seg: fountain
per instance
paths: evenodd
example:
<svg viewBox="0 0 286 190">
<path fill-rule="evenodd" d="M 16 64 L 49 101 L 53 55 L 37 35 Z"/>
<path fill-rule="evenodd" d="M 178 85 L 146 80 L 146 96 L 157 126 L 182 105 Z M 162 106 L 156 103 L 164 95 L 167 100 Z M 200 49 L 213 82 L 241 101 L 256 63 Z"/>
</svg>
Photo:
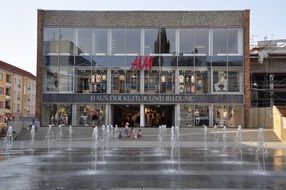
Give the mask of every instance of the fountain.
<svg viewBox="0 0 286 190">
<path fill-rule="evenodd" d="M 223 133 L 222 137 L 223 141 L 223 154 L 226 154 L 226 133 L 227 131 L 226 126 L 223 126 Z"/>
<path fill-rule="evenodd" d="M 35 125 L 32 125 L 31 128 L 31 137 L 30 146 L 32 150 L 34 149 L 34 145 L 35 135 Z"/>
<path fill-rule="evenodd" d="M 265 171 L 265 152 L 266 148 L 265 150 L 264 137 L 264 130 L 263 128 L 259 128 L 258 135 L 258 142 L 256 152 L 256 158 L 258 166 L 258 170 L 261 171 Z M 260 159 L 260 155 L 262 155 L 262 165 L 261 167 Z"/>
<path fill-rule="evenodd" d="M 242 161 L 242 148 L 241 139 L 242 141 L 241 134 L 241 125 L 238 125 L 238 127 L 235 138 L 234 139 L 235 144 L 234 149 L 234 155 L 236 159 L 240 156 L 240 160 Z"/>
<path fill-rule="evenodd" d="M 179 138 L 180 134 L 179 132 L 179 128 L 177 125 L 176 127 L 172 126 L 171 129 L 171 159 L 170 157 L 172 166 L 171 169 L 171 171 L 175 171 L 175 156 L 177 156 L 177 171 L 180 171 L 180 147 L 179 143 L 180 139 Z"/>
<path fill-rule="evenodd" d="M 92 137 L 92 151 L 94 159 L 94 169 L 96 172 L 97 168 L 97 156 L 98 140 L 98 128 L 96 125 L 93 130 Z"/>
<path fill-rule="evenodd" d="M 59 124 L 58 126 L 59 130 L 57 136 L 58 142 L 59 140 L 58 147 L 60 149 L 61 149 L 62 143 L 63 132 L 62 131 L 62 124 Z"/>
<path fill-rule="evenodd" d="M 214 149 L 216 149 L 218 145 L 219 138 L 218 133 L 218 126 L 216 125 L 215 124 L 213 128 L 214 136 L 214 140 L 213 145 Z"/>
<path fill-rule="evenodd" d="M 9 154 L 9 156 L 13 145 L 13 127 L 11 126 L 9 126 L 7 131 L 6 136 L 4 140 L 4 144 L 6 152 L 6 154 Z"/>
<path fill-rule="evenodd" d="M 49 126 L 47 133 L 45 137 L 47 140 L 48 150 L 48 154 L 50 154 L 50 149 L 54 139 L 53 135 L 54 136 L 52 129 L 53 125 L 54 124 L 50 125 Z"/>
<path fill-rule="evenodd" d="M 203 125 L 204 129 L 204 150 L 207 150 L 207 126 L 205 125 Z"/>
<path fill-rule="evenodd" d="M 70 125 L 69 128 L 69 145 L 68 150 L 71 150 L 72 142 L 72 136 L 73 130 L 72 129 L 72 125 Z"/>
</svg>

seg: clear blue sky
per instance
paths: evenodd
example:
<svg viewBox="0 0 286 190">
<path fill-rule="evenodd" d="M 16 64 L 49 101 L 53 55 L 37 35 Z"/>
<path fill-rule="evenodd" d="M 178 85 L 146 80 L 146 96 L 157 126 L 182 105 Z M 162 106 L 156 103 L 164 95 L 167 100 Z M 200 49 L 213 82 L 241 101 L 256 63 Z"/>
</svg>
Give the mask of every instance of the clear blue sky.
<svg viewBox="0 0 286 190">
<path fill-rule="evenodd" d="M 237 10 L 250 9 L 251 24 L 250 25 L 251 38 L 254 40 L 263 40 L 266 35 L 268 39 L 286 39 L 286 28 L 285 13 L 286 1 L 284 0 L 225 0 L 8 0 L 1 3 L 0 10 L 0 60 L 4 61 L 35 74 L 36 74 L 36 48 L 37 16 L 37 9 L 66 10 Z"/>
</svg>

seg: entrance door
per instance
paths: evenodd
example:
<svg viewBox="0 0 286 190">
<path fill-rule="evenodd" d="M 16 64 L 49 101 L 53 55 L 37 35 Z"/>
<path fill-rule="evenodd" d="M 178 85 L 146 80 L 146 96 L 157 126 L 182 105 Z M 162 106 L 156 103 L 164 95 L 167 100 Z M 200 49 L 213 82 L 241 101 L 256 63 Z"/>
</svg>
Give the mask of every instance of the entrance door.
<svg viewBox="0 0 286 190">
<path fill-rule="evenodd" d="M 160 125 L 165 125 L 168 127 L 172 127 L 170 126 L 174 125 L 174 106 L 172 105 L 146 105 L 145 108 L 145 126 L 148 127 L 157 127 Z"/>
<path fill-rule="evenodd" d="M 113 123 L 119 127 L 124 127 L 126 122 L 128 122 L 130 127 L 139 127 L 140 125 L 140 106 L 138 105 L 114 105 L 113 114 Z"/>
</svg>

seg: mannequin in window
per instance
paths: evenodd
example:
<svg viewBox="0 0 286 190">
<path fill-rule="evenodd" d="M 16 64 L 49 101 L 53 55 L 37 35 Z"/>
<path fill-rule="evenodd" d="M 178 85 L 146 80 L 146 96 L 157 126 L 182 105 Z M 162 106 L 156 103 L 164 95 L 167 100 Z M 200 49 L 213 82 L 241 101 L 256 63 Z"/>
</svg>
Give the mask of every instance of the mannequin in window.
<svg viewBox="0 0 286 190">
<path fill-rule="evenodd" d="M 195 124 L 198 125 L 199 125 L 200 121 L 200 114 L 198 110 L 199 109 L 195 109 L 194 115 L 195 117 Z"/>
<path fill-rule="evenodd" d="M 54 74 L 54 81 L 55 89 L 59 88 L 58 87 L 58 75 L 56 71 Z"/>
<path fill-rule="evenodd" d="M 218 72 L 218 82 L 214 84 L 215 90 L 216 92 L 220 92 L 227 91 L 227 82 L 226 73 L 224 72 Z"/>
</svg>

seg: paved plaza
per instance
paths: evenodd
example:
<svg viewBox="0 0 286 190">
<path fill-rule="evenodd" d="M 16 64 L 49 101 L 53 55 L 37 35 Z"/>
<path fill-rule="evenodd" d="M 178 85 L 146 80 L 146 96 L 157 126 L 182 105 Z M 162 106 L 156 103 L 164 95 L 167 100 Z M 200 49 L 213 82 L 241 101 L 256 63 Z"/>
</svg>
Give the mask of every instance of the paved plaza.
<svg viewBox="0 0 286 190">
<path fill-rule="evenodd" d="M 139 139 L 132 139 L 125 137 L 120 139 L 111 137 L 107 141 L 99 136 L 99 141 L 95 143 L 91 135 L 93 129 L 86 129 L 86 133 L 81 135 L 74 134 L 70 137 L 66 128 L 61 138 L 57 128 L 53 129 L 53 136 L 49 141 L 45 138 L 48 127 L 37 131 L 33 145 L 26 135 L 17 137 L 13 144 L 11 150 L 5 150 L 4 141 L 1 139 L 0 160 L 0 189 L 86 189 L 127 189 L 131 188 L 192 189 L 286 189 L 286 145 L 270 137 L 272 133 L 270 130 L 264 132 L 269 133 L 258 150 L 259 143 L 251 140 L 256 138 L 258 130 L 242 130 L 241 140 L 237 141 L 237 130 L 231 130 L 224 134 L 221 128 L 216 131 L 209 129 L 205 134 L 203 128 L 186 130 L 181 129 L 180 134 L 174 141 L 169 128 L 163 135 L 158 134 L 158 129 L 144 129 L 143 137 Z"/>
</svg>

